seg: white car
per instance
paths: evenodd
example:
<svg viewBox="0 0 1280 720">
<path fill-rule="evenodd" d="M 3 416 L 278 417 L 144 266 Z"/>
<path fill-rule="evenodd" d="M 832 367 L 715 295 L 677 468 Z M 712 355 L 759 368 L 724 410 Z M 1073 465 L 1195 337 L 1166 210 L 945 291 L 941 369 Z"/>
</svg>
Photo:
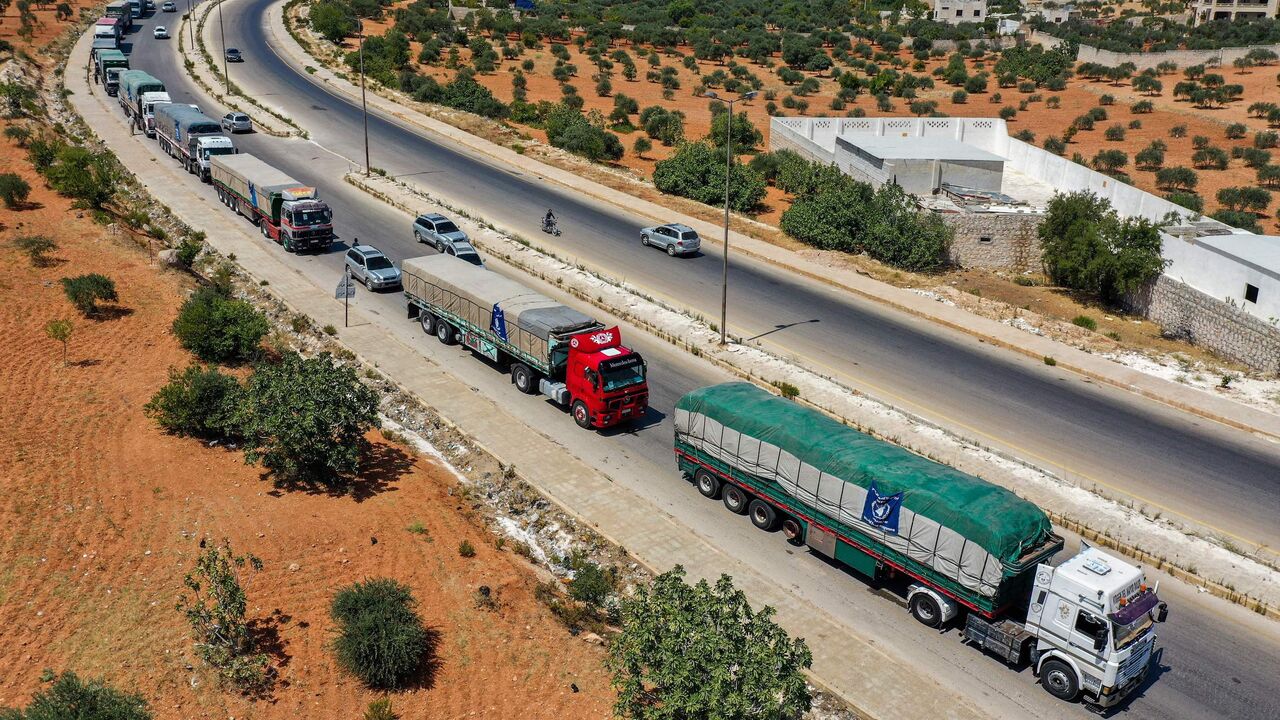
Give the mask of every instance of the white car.
<svg viewBox="0 0 1280 720">
<path fill-rule="evenodd" d="M 159 25 L 154 28 L 153 33 L 154 38 L 159 39 L 168 39 L 170 36 L 165 26 Z"/>
<path fill-rule="evenodd" d="M 253 130 L 251 118 L 242 112 L 229 112 L 222 117 L 220 122 L 223 130 L 230 133 L 249 132 Z"/>
</svg>

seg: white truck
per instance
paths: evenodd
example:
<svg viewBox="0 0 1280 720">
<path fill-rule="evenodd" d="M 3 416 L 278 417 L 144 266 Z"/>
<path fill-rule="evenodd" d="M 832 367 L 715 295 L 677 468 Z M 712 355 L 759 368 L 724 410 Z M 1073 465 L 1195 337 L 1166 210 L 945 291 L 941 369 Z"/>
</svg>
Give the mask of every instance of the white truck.
<svg viewBox="0 0 1280 720">
<path fill-rule="evenodd" d="M 203 181 L 208 181 L 210 176 L 210 157 L 235 154 L 236 150 L 231 140 L 223 135 L 220 123 L 188 105 L 170 103 L 166 105 L 158 105 L 155 111 L 155 136 L 162 149 L 169 155 L 178 159 L 188 172 L 199 175 Z"/>
<path fill-rule="evenodd" d="M 143 112 L 143 127 L 146 137 L 155 137 L 155 123 L 154 114 L 156 106 L 166 104 L 171 104 L 171 98 L 168 92 L 146 92 L 141 95 L 141 101 Z"/>
<path fill-rule="evenodd" d="M 933 629 L 958 620 L 961 639 L 1016 666 L 1028 663 L 1050 695 L 1069 701 L 1080 698 L 1092 706 L 1112 707 L 1142 685 L 1156 646 L 1155 624 L 1166 621 L 1167 609 L 1138 566 L 1089 546 L 1056 567 L 1050 560 L 1065 546 L 1042 510 L 1010 491 L 862 433 L 824 415 L 743 381 L 695 389 L 677 401 L 674 416 L 675 452 L 680 470 L 704 497 L 716 499 L 763 530 L 777 530 L 792 543 L 870 578 L 888 578 L 903 591 L 910 614 Z"/>
</svg>

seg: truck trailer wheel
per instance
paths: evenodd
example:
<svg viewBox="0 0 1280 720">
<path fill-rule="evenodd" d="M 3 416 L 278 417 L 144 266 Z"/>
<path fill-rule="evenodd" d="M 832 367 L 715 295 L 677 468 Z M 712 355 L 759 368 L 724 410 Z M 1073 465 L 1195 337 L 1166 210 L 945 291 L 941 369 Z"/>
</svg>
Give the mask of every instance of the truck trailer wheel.
<svg viewBox="0 0 1280 720">
<path fill-rule="evenodd" d="M 727 509 L 736 514 L 740 515 L 746 513 L 749 501 L 747 494 L 736 486 L 731 484 L 724 486 L 723 495 L 723 503 Z"/>
<path fill-rule="evenodd" d="M 528 394 L 532 394 L 537 390 L 534 372 L 523 363 L 513 363 L 511 370 L 512 382 L 521 393 Z"/>
<path fill-rule="evenodd" d="M 798 546 L 804 544 L 803 529 L 800 522 L 791 517 L 784 517 L 781 524 L 782 532 L 784 536 L 790 544 Z"/>
<path fill-rule="evenodd" d="M 585 403 L 580 400 L 575 400 L 571 407 L 571 412 L 576 423 L 584 429 L 592 429 L 590 413 Z"/>
<path fill-rule="evenodd" d="M 773 531 L 776 526 L 777 516 L 773 508 L 767 503 L 759 499 L 753 499 L 748 506 L 748 514 L 754 526 L 761 530 L 768 532 Z"/>
<path fill-rule="evenodd" d="M 421 326 L 424 332 L 429 335 L 434 335 L 436 332 L 436 318 L 430 313 L 424 310 L 419 310 L 419 318 Z"/>
<path fill-rule="evenodd" d="M 1075 699 L 1079 691 L 1079 683 L 1073 670 L 1065 663 L 1056 659 L 1048 659 L 1041 668 L 1041 683 L 1049 693 L 1059 699 L 1066 701 L 1071 701 Z"/>
<path fill-rule="evenodd" d="M 936 628 L 941 624 L 942 612 L 936 601 L 925 592 L 919 592 L 910 599 L 910 613 L 921 623 L 932 628 Z"/>
<path fill-rule="evenodd" d="M 455 345 L 457 342 L 457 334 L 454 328 L 446 321 L 441 319 L 436 321 L 436 335 L 440 342 L 445 345 Z"/>
<path fill-rule="evenodd" d="M 700 469 L 695 472 L 694 479 L 695 484 L 700 494 L 709 499 L 717 499 L 720 497 L 722 485 L 720 480 L 714 476 L 711 472 L 705 469 Z"/>
</svg>

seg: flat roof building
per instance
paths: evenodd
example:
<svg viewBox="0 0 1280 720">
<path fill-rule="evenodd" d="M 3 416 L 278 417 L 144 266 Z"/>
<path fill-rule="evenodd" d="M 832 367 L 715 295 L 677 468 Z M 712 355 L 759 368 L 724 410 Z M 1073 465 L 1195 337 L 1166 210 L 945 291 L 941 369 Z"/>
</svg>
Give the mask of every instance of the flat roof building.
<svg viewBox="0 0 1280 720">
<path fill-rule="evenodd" d="M 877 184 L 892 183 L 899 185 L 907 192 L 918 195 L 928 195 L 940 190 L 944 184 L 997 192 L 1001 191 L 1004 162 L 1003 158 L 972 145 L 946 137 L 911 137 L 875 135 L 864 133 L 849 133 L 836 137 L 836 163 L 847 173 Z"/>
</svg>

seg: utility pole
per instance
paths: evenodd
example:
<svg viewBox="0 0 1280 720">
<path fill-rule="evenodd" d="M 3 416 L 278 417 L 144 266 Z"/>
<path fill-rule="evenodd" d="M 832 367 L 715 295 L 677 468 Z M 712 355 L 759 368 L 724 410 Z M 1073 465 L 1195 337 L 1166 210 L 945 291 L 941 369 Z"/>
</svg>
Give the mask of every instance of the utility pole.
<svg viewBox="0 0 1280 720">
<path fill-rule="evenodd" d="M 188 8 L 188 15 L 187 22 L 189 29 L 189 35 L 191 48 L 193 53 L 196 51 L 194 36 L 194 29 L 195 21 L 194 8 L 191 0 L 187 0 Z"/>
<path fill-rule="evenodd" d="M 730 225 L 730 183 L 732 164 L 732 125 L 734 105 L 739 101 L 748 100 L 756 96 L 756 91 L 747 92 L 732 100 L 723 100 L 713 91 L 705 93 L 704 97 L 721 100 L 728 105 L 728 114 L 726 132 L 726 160 L 723 245 L 722 284 L 720 335 L 719 345 L 727 345 L 727 297 L 730 241 L 729 237 Z"/>
<path fill-rule="evenodd" d="M 229 76 L 226 53 L 225 34 L 225 26 L 221 6 L 223 0 L 218 0 L 217 8 L 218 7 L 220 30 L 220 37 L 222 46 L 222 50 L 224 70 L 224 83 L 227 95 L 230 95 L 229 81 Z"/>
<path fill-rule="evenodd" d="M 362 24 L 361 22 L 359 28 L 360 35 L 359 54 L 360 78 L 364 135 L 364 144 L 366 164 L 366 177 L 370 176 L 371 170 L 368 129 L 368 117 L 365 84 L 363 45 L 364 38 Z"/>
</svg>

